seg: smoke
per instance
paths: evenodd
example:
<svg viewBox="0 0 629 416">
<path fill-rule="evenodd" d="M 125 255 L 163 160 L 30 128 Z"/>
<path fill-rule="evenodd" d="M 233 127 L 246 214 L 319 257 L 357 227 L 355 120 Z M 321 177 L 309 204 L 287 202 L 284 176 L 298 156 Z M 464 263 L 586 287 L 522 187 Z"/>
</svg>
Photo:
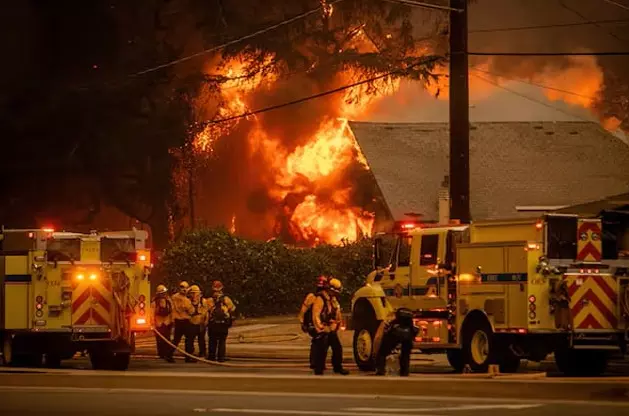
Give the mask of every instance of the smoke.
<svg viewBox="0 0 629 416">
<path fill-rule="evenodd" d="M 620 127 L 629 132 L 629 58 L 621 56 L 595 57 L 588 56 L 518 57 L 480 57 L 470 56 L 470 118 L 480 121 L 570 120 L 581 119 L 598 121 L 611 130 Z M 487 31 L 493 29 L 578 23 L 592 21 L 629 19 L 629 12 L 597 0 L 477 0 L 470 3 L 469 20 L 469 50 L 480 52 L 540 52 L 545 53 L 564 52 L 629 51 L 629 23 L 619 23 L 547 28 L 531 30 Z M 399 94 L 380 103 L 379 108 L 373 112 L 377 121 L 444 121 L 448 120 L 447 89 L 447 77 L 425 91 L 416 83 L 408 82 L 403 85 Z M 433 99 L 439 89 L 439 100 Z"/>
</svg>

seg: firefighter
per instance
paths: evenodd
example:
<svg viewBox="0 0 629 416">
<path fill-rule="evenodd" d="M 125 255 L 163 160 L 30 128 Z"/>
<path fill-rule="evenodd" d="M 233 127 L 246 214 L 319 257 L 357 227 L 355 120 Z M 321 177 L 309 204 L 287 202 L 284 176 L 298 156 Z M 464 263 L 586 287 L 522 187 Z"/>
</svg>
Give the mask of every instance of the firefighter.
<svg viewBox="0 0 629 416">
<path fill-rule="evenodd" d="M 376 353 L 376 375 L 385 375 L 386 358 L 399 346 L 401 347 L 401 352 L 399 356 L 399 366 L 400 376 L 408 376 L 410 371 L 410 358 L 413 342 L 419 331 L 413 324 L 413 314 L 411 310 L 406 308 L 400 308 L 395 313 L 393 319 L 384 320 L 378 329 L 374 341 L 374 345 Z"/>
<path fill-rule="evenodd" d="M 332 351 L 332 360 L 334 372 L 343 375 L 348 375 L 349 371 L 343 368 L 342 365 L 343 356 L 342 345 L 339 336 L 339 330 L 341 330 L 342 322 L 342 310 L 339 302 L 339 298 L 342 287 L 341 281 L 332 277 L 328 283 L 330 298 L 336 312 L 336 316 L 332 324 L 331 331 L 328 335 L 328 343 Z"/>
<path fill-rule="evenodd" d="M 193 309 L 190 320 L 189 333 L 190 337 L 186 337 L 185 346 L 187 354 L 194 354 L 194 345 L 195 339 L 198 339 L 199 349 L 199 357 L 206 357 L 206 345 L 205 336 L 208 313 L 208 305 L 206 300 L 201 295 L 202 292 L 198 285 L 192 285 L 189 290 L 188 293 Z"/>
<path fill-rule="evenodd" d="M 321 296 L 317 296 L 312 307 L 312 315 L 313 323 L 316 333 L 313 340 L 314 346 L 314 373 L 317 375 L 322 375 L 324 371 L 328 348 L 331 346 L 330 342 L 335 345 L 338 340 L 338 335 L 329 335 L 338 331 L 341 321 L 341 312 L 338 302 L 331 293 L 339 293 L 342 287 L 341 282 L 337 279 L 329 279 L 328 290 L 322 291 Z M 334 372 L 345 375 L 350 373 L 342 367 L 342 348 L 339 343 L 333 347 L 337 354 L 333 354 L 332 361 Z"/>
<path fill-rule="evenodd" d="M 187 296 L 187 292 L 189 288 L 189 284 L 185 281 L 181 281 L 179 284 L 179 292 L 172 296 L 174 325 L 174 334 L 173 344 L 177 348 L 183 336 L 187 340 L 190 336 L 190 319 L 194 309 L 190 300 Z M 187 363 L 193 361 L 192 359 L 186 358 Z"/>
<path fill-rule="evenodd" d="M 159 285 L 156 290 L 156 294 L 152 302 L 151 308 L 154 312 L 153 317 L 153 326 L 157 332 L 170 341 L 172 329 L 172 313 L 173 309 L 172 302 L 168 294 L 168 289 L 163 285 Z M 155 336 L 156 339 L 157 351 L 159 357 L 169 362 L 174 362 L 173 356 L 173 352 L 166 342 L 157 333 Z"/>
<path fill-rule="evenodd" d="M 328 278 L 325 276 L 320 276 L 317 281 L 315 293 L 309 293 L 304 300 L 298 316 L 302 331 L 310 335 L 311 336 L 310 359 L 310 368 L 314 370 L 314 337 L 317 335 L 313 325 L 312 316 L 312 307 L 317 296 L 320 296 L 322 292 L 327 288 L 328 282 Z"/>
<path fill-rule="evenodd" d="M 213 296 L 208 300 L 208 306 L 209 310 L 208 315 L 209 361 L 215 361 L 224 362 L 226 353 L 226 341 L 230 327 L 232 326 L 235 307 L 231 299 L 223 293 L 224 286 L 220 281 L 216 280 L 212 285 Z"/>
</svg>

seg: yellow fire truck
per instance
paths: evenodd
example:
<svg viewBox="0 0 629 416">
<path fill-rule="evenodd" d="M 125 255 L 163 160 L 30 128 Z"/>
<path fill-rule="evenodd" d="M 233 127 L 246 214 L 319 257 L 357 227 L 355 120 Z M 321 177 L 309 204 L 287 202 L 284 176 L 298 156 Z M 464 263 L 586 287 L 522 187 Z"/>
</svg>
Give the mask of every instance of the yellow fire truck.
<svg viewBox="0 0 629 416">
<path fill-rule="evenodd" d="M 87 351 L 94 369 L 124 370 L 128 368 L 136 333 L 150 331 L 149 273 L 151 269 L 150 252 L 146 246 L 147 232 L 139 230 L 83 234 L 67 232 L 56 232 L 50 229 L 17 230 L 3 229 L 0 233 L 0 341 L 3 365 L 18 365 L 58 367 L 62 360 L 71 358 L 78 352 Z"/>
<path fill-rule="evenodd" d="M 374 271 L 368 276 L 366 284 L 355 293 L 352 302 L 351 327 L 354 331 L 354 358 L 360 369 L 366 371 L 374 369 L 373 337 L 381 321 L 392 315 L 397 308 L 404 307 L 414 310 L 415 324 L 420 330 L 414 346 L 424 353 L 446 352 L 450 364 L 460 372 L 467 365 L 472 371 L 485 372 L 491 364 L 497 364 L 502 372 L 516 372 L 522 358 L 539 361 L 553 353 L 560 372 L 571 375 L 597 375 L 603 373 L 611 354 L 625 354 L 629 336 L 629 256 L 627 239 L 618 238 L 621 234 L 628 235 L 629 228 L 608 233 L 615 238 L 606 238 L 599 219 L 588 220 L 568 215 L 548 215 L 541 218 L 507 221 L 485 221 L 470 225 L 434 226 L 403 224 L 395 234 L 396 242 L 388 261 L 382 262 L 383 237 L 377 238 L 374 247 Z"/>
</svg>

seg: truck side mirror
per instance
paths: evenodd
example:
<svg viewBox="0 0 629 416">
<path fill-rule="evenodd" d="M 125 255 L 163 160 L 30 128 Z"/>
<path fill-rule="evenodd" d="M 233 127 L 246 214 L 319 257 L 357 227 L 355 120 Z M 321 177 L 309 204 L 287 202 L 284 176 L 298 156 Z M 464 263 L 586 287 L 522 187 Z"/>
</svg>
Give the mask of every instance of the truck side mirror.
<svg viewBox="0 0 629 416">
<path fill-rule="evenodd" d="M 375 239 L 373 249 L 373 270 L 377 270 L 380 267 L 382 258 L 381 248 L 382 242 L 382 238 L 379 237 Z"/>
</svg>

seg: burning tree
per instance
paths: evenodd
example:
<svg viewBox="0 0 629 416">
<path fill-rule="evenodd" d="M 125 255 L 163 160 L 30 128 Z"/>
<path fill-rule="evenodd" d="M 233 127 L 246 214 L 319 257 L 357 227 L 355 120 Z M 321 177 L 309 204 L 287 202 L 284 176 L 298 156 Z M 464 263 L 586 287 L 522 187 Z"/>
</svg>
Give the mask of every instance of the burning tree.
<svg viewBox="0 0 629 416">
<path fill-rule="evenodd" d="M 433 68 L 441 62 L 440 45 L 427 36 L 441 30 L 447 16 L 380 1 L 347 0 L 342 2 L 261 0 L 247 2 L 247 6 L 219 1 L 215 12 L 226 27 L 264 27 L 320 6 L 317 12 L 289 24 L 224 49 L 220 55 L 208 59 L 205 67 L 206 83 L 198 97 L 197 112 L 203 130 L 195 139 L 196 157 L 207 161 L 197 188 L 197 212 L 212 225 L 234 226 L 244 236 L 261 239 L 278 236 L 286 241 L 306 245 L 313 245 L 324 242 L 338 244 L 344 239 L 355 240 L 371 232 L 375 209 L 374 200 L 375 194 L 366 163 L 347 124 L 347 118 L 359 119 L 368 115 L 369 106 L 380 97 L 395 92 L 402 77 L 426 82 L 434 78 Z M 281 103 L 294 102 L 313 96 L 319 97 L 272 111 L 264 111 Z M 339 93 L 326 95 L 335 90 Z"/>
</svg>

